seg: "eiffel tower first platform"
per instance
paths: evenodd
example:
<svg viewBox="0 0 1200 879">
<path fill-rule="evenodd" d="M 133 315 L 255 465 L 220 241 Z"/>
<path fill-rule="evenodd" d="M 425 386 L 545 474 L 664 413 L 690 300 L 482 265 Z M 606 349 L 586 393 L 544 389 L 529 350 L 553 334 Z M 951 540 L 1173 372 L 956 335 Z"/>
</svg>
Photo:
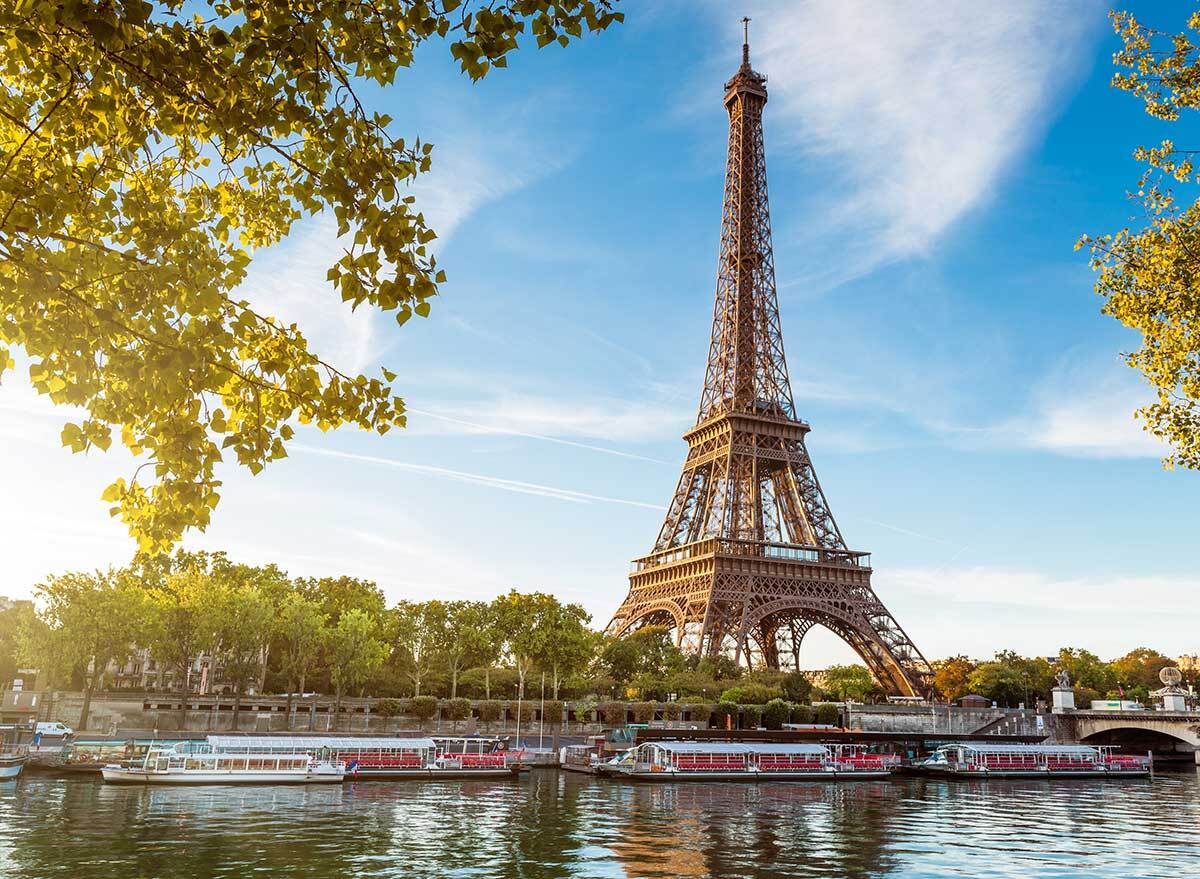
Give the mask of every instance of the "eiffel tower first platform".
<svg viewBox="0 0 1200 879">
<path fill-rule="evenodd" d="M 766 78 L 750 68 L 747 39 L 740 68 L 726 85 L 724 102 L 729 114 L 729 143 L 713 326 L 707 367 L 696 425 L 684 435 L 689 450 L 678 485 L 652 553 L 634 561 L 629 594 L 606 629 L 617 637 L 647 625 L 665 625 L 673 631 L 682 650 L 706 656 L 726 654 L 751 667 L 797 668 L 801 641 L 813 625 L 823 625 L 841 637 L 860 655 L 881 685 L 891 693 L 912 696 L 928 692 L 932 677 L 930 666 L 872 589 L 869 554 L 848 549 L 824 496 L 804 443 L 810 426 L 796 416 L 785 359 L 776 294 L 761 114 L 767 101 Z"/>
</svg>

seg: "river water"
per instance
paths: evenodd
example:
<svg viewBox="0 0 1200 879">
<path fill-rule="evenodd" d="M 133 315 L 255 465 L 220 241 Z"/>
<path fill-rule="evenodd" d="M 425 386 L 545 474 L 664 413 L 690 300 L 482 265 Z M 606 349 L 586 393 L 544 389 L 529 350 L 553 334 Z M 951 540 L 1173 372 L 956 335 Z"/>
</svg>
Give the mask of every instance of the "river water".
<svg viewBox="0 0 1200 879">
<path fill-rule="evenodd" d="M 1120 879 L 1200 876 L 1200 780 L 1196 771 L 1160 774 L 1155 780 L 954 782 L 906 778 L 880 782 L 632 785 L 543 769 L 514 782 L 359 782 L 339 786 L 159 788 L 106 786 L 99 782 L 28 773 L 16 782 L 0 783 L 0 877 L 7 879 L 133 879 L 169 877 L 398 877 L 820 877 L 1070 877 L 1074 879 Z"/>
</svg>

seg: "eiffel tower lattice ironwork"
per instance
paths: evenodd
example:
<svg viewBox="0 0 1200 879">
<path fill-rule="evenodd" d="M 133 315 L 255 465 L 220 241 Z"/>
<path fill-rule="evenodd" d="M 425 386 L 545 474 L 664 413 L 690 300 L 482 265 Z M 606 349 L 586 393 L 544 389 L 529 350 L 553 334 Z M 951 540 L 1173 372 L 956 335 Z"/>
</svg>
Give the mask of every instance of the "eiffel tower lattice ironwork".
<svg viewBox="0 0 1200 879">
<path fill-rule="evenodd" d="M 869 554 L 849 550 L 831 513 L 804 444 L 809 425 L 796 416 L 785 359 L 775 285 L 761 116 L 767 100 L 766 79 L 750 67 L 748 40 L 743 44 L 743 63 L 726 87 L 724 102 L 730 118 L 727 168 L 711 346 L 696 425 L 683 436 L 689 447 L 683 471 L 652 553 L 633 562 L 629 593 L 608 627 L 609 633 L 620 636 L 647 625 L 668 625 L 683 650 L 711 657 L 723 653 L 748 666 L 798 669 L 800 643 L 812 626 L 823 625 L 845 640 L 863 659 L 882 686 L 894 694 L 918 695 L 930 689 L 931 667 L 873 591 Z"/>
</svg>

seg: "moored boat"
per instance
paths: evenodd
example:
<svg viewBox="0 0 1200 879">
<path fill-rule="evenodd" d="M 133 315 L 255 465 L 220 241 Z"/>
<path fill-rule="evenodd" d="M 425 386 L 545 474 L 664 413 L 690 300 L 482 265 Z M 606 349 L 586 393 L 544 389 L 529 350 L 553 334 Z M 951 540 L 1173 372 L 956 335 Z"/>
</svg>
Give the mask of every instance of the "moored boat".
<svg viewBox="0 0 1200 879">
<path fill-rule="evenodd" d="M 0 751 L 0 781 L 6 781 L 16 779 L 21 773 L 30 758 L 26 750 L 16 749 Z"/>
<path fill-rule="evenodd" d="M 1119 754 L 1110 746 L 1098 746 L 1059 744 L 1026 744 L 963 742 L 940 747 L 915 767 L 923 774 L 940 777 L 982 779 L 993 778 L 1124 778 L 1145 777 L 1150 774 L 1150 761 L 1148 756 Z"/>
<path fill-rule="evenodd" d="M 605 736 L 591 736 L 585 744 L 568 745 L 561 748 L 559 758 L 559 765 L 562 770 L 594 775 L 598 773 L 598 767 L 604 760 L 604 750 Z"/>
<path fill-rule="evenodd" d="M 521 766 L 503 746 L 502 740 L 473 737 L 410 737 L 233 736 L 211 735 L 206 738 L 211 746 L 227 752 L 246 750 L 277 754 L 303 754 L 344 763 L 348 778 L 360 780 L 373 778 L 396 779 L 508 778 L 517 774 Z"/>
<path fill-rule="evenodd" d="M 859 746 L 804 743 L 693 742 L 655 741 L 643 743 L 611 761 L 596 765 L 597 774 L 607 777 L 649 781 L 713 780 L 728 781 L 837 780 L 887 778 L 898 767 L 898 759 L 890 755 L 874 754 Z"/>
<path fill-rule="evenodd" d="M 345 775 L 345 765 L 335 761 L 318 759 L 304 753 L 290 754 L 246 752 L 233 753 L 217 750 L 202 744 L 182 743 L 166 748 L 151 748 L 142 758 L 105 766 L 101 771 L 105 782 L 124 784 L 220 785 L 235 784 L 285 784 L 340 783 Z"/>
</svg>

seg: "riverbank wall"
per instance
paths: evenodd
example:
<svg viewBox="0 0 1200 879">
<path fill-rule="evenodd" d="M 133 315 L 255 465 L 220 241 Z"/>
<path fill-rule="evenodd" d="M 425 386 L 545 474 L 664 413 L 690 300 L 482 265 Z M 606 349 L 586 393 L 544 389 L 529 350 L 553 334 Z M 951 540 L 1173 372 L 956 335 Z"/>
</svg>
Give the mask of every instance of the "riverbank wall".
<svg viewBox="0 0 1200 879">
<path fill-rule="evenodd" d="M 424 720 L 406 712 L 395 714 L 396 700 L 342 698 L 339 711 L 333 697 L 321 696 L 293 699 L 290 705 L 285 696 L 244 696 L 236 712 L 233 697 L 119 692 L 94 695 L 90 708 L 87 731 L 112 735 L 122 733 L 225 732 L 268 733 L 299 732 L 385 735 L 400 730 L 507 733 L 549 734 L 587 735 L 642 719 L 654 727 L 707 728 L 709 707 L 655 703 L 652 718 L 647 717 L 648 703 L 631 703 L 612 717 L 614 702 L 601 707 L 593 703 L 548 703 L 544 714 L 541 701 L 502 700 L 496 720 L 482 720 L 484 702 L 471 702 L 471 718 L 449 720 L 444 702 L 435 716 Z M 1045 731 L 1036 712 L 1001 708 L 962 708 L 944 705 L 853 705 L 841 707 L 843 725 L 853 729 L 882 732 L 1035 734 Z M 40 694 L 28 719 L 57 720 L 78 729 L 84 701 L 81 692 L 55 692 Z M 408 700 L 399 702 L 407 710 Z"/>
</svg>

